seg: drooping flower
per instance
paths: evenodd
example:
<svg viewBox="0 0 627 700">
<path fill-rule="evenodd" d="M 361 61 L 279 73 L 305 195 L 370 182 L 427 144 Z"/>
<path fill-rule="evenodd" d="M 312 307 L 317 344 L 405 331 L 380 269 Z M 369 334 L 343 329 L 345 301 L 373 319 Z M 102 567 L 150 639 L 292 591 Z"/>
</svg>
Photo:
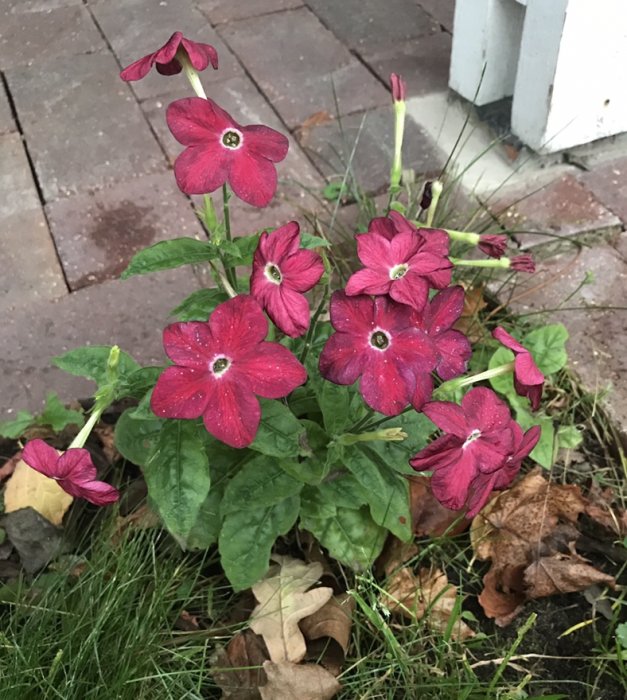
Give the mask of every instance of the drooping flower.
<svg viewBox="0 0 627 700">
<path fill-rule="evenodd" d="M 499 259 L 504 255 L 507 245 L 507 237 L 503 235 L 481 234 L 479 237 L 478 247 L 482 252 L 491 257 Z"/>
<path fill-rule="evenodd" d="M 451 402 L 434 402 L 426 404 L 422 410 L 445 434 L 435 440 L 410 460 L 411 466 L 420 471 L 431 470 L 433 474 L 431 483 L 433 494 L 444 506 L 453 510 L 460 510 L 466 503 L 469 507 L 466 517 L 471 518 L 482 508 L 494 488 L 501 488 L 513 478 L 523 459 L 533 449 L 541 433 L 534 428 L 524 434 L 512 419 L 508 407 L 490 389 L 479 387 L 470 390 L 462 399 L 461 406 Z"/>
<path fill-rule="evenodd" d="M 374 409 L 386 415 L 398 415 L 409 403 L 418 410 L 430 399 L 433 388 L 430 373 L 435 366 L 437 360 L 432 341 L 412 323 L 412 309 L 385 297 L 373 299 L 365 295 L 349 297 L 341 290 L 333 294 L 330 306 L 331 322 L 336 331 L 328 340 L 320 356 L 319 367 L 322 376 L 334 383 L 341 385 L 351 385 L 360 377 L 360 391 L 366 403 Z"/>
<path fill-rule="evenodd" d="M 521 254 L 510 259 L 509 266 L 512 270 L 519 271 L 529 273 L 534 273 L 536 269 L 535 263 L 531 254 Z"/>
<path fill-rule="evenodd" d="M 118 500 L 120 495 L 117 489 L 102 481 L 97 480 L 97 470 L 87 449 L 81 448 L 71 448 L 61 454 L 51 446 L 41 439 L 35 439 L 28 442 L 24 448 L 22 455 L 23 461 L 36 471 L 56 481 L 62 489 L 75 498 L 82 498 L 98 506 L 108 505 Z"/>
<path fill-rule="evenodd" d="M 210 63 L 214 69 L 218 69 L 218 55 L 214 47 L 208 44 L 195 42 L 185 38 L 181 32 L 177 30 L 165 44 L 156 51 L 141 58 L 123 69 L 119 76 L 126 81 L 135 81 L 144 78 L 155 64 L 156 70 L 163 75 L 173 75 L 182 71 L 182 65 L 176 57 L 177 51 L 184 50 L 191 65 L 198 71 L 205 70 Z"/>
<path fill-rule="evenodd" d="M 395 73 L 391 73 L 390 77 L 390 81 L 392 92 L 393 101 L 398 102 L 405 101 L 406 97 L 406 84 L 402 77 Z"/>
<path fill-rule="evenodd" d="M 387 222 L 376 219 L 371 223 L 368 233 L 356 235 L 359 258 L 365 268 L 354 273 L 349 279 L 345 290 L 347 295 L 352 296 L 363 294 L 378 295 L 389 295 L 394 301 L 422 310 L 427 300 L 430 287 L 441 289 L 450 284 L 452 264 L 442 252 L 442 241 L 438 236 L 431 238 L 430 231 L 425 235 L 415 227 L 397 212 L 393 212 L 394 216 L 390 215 Z"/>
<path fill-rule="evenodd" d="M 300 231 L 298 222 L 292 221 L 271 233 L 263 232 L 254 256 L 250 286 L 251 294 L 261 305 L 275 324 L 282 332 L 291 337 L 297 337 L 304 334 L 308 330 L 310 319 L 310 308 L 304 293 L 316 285 L 325 271 L 321 258 L 315 251 L 299 249 Z"/>
<path fill-rule="evenodd" d="M 156 416 L 168 418 L 195 419 L 202 416 L 206 429 L 215 437 L 230 446 L 239 448 L 248 446 L 254 439 L 260 422 L 261 410 L 257 396 L 271 399 L 282 398 L 307 380 L 306 370 L 288 349 L 277 343 L 264 341 L 268 330 L 268 322 L 257 302 L 249 295 L 239 295 L 217 306 L 207 322 L 193 322 L 173 323 L 164 330 L 163 340 L 166 353 L 174 363 L 160 375 L 151 398 L 151 407 Z"/>
<path fill-rule="evenodd" d="M 416 313 L 417 325 L 426 332 L 433 341 L 438 357 L 436 368 L 438 375 L 446 381 L 462 374 L 466 371 L 472 352 L 470 340 L 461 332 L 452 328 L 461 315 L 464 307 L 464 289 L 460 286 L 455 286 L 440 291 L 427 303 L 422 311 Z"/>
<path fill-rule="evenodd" d="M 188 194 L 205 194 L 214 191 L 227 182 L 239 198 L 255 207 L 265 207 L 273 197 L 277 186 L 277 175 L 275 163 L 282 161 L 287 155 L 289 143 L 285 136 L 267 126 L 259 125 L 242 126 L 212 100 L 194 97 L 174 101 L 167 108 L 166 117 L 169 128 L 176 139 L 187 147 L 176 159 L 174 168 L 177 184 L 182 191 Z"/>
<path fill-rule="evenodd" d="M 537 366 L 530 352 L 501 327 L 497 327 L 492 332 L 493 337 L 507 348 L 514 352 L 514 386 L 518 395 L 527 397 L 530 401 L 532 410 L 536 411 L 539 407 L 543 390 L 544 376 Z"/>
</svg>

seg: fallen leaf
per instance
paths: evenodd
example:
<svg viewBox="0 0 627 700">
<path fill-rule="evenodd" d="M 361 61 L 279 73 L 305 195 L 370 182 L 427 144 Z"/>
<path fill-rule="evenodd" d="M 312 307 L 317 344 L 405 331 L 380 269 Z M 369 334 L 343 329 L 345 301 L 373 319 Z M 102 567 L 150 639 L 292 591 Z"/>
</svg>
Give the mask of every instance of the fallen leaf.
<svg viewBox="0 0 627 700">
<path fill-rule="evenodd" d="M 431 491 L 429 477 L 421 476 L 414 476 L 409 478 L 410 492 L 410 503 L 413 531 L 416 536 L 440 537 L 445 533 L 451 536 L 462 532 L 468 528 L 469 523 L 467 519 L 460 516 L 460 512 L 447 509 L 436 500 Z M 459 521 L 454 528 L 450 527 L 455 521 Z"/>
<path fill-rule="evenodd" d="M 339 675 L 349 646 L 352 622 L 351 618 L 355 607 L 354 599 L 346 593 L 332 598 L 321 608 L 311 615 L 301 620 L 299 626 L 305 637 L 308 641 L 317 643 L 308 645 L 307 652 L 307 658 L 316 660 L 335 676 Z"/>
<path fill-rule="evenodd" d="M 585 559 L 575 554 L 553 554 L 555 555 L 540 558 L 525 569 L 524 578 L 527 588 L 526 593 L 531 598 L 545 597 L 556 594 L 569 593 L 583 590 L 594 584 L 606 585 L 613 588 L 615 584 L 615 578 L 596 569 L 587 563 Z"/>
<path fill-rule="evenodd" d="M 317 126 L 320 126 L 329 123 L 333 121 L 333 117 L 326 109 L 313 114 L 306 118 L 300 126 L 296 130 L 297 138 L 301 146 L 306 146 L 309 140 L 311 129 Z"/>
<path fill-rule="evenodd" d="M 211 660 L 211 673 L 217 685 L 222 689 L 224 698 L 233 698 L 237 700 L 257 700 L 262 697 L 259 692 L 259 686 L 264 685 L 267 679 L 262 665 L 268 658 L 266 647 L 261 637 L 249 630 L 245 631 L 234 636 L 226 647 L 218 650 Z"/>
<path fill-rule="evenodd" d="M 627 533 L 627 511 L 622 510 L 614 505 L 615 497 L 612 488 L 601 489 L 594 481 L 590 489 L 588 502 L 585 509 L 586 514 L 594 521 L 606 529 L 618 536 L 625 536 Z"/>
<path fill-rule="evenodd" d="M 197 616 L 191 614 L 185 610 L 183 610 L 174 623 L 174 627 L 179 630 L 190 632 L 196 631 L 200 629 L 200 627 Z"/>
<path fill-rule="evenodd" d="M 259 689 L 262 700 L 331 700 L 341 689 L 341 685 L 336 678 L 323 668 L 314 664 L 306 664 L 298 665 L 287 662 L 274 663 L 270 661 L 265 661 L 263 667 L 268 679 L 267 684 Z"/>
<path fill-rule="evenodd" d="M 144 504 L 128 515 L 124 516 L 117 516 L 114 529 L 111 537 L 111 541 L 114 546 L 118 545 L 124 535 L 130 530 L 144 530 L 158 527 L 161 521 L 158 515 L 149 508 L 147 504 Z"/>
<path fill-rule="evenodd" d="M 112 463 L 118 460 L 121 456 L 115 445 L 115 439 L 114 435 L 116 426 L 100 422 L 95 428 L 93 432 L 97 435 L 101 443 L 103 453 L 108 461 Z"/>
<path fill-rule="evenodd" d="M 403 567 L 392 574 L 389 579 L 381 602 L 392 612 L 397 612 L 409 619 L 419 620 L 426 616 L 431 628 L 444 633 L 448 628 L 456 605 L 457 591 L 456 587 L 450 584 L 445 573 L 438 569 L 421 568 L 417 575 L 408 567 Z M 464 640 L 473 637 L 476 633 L 459 617 L 453 624 L 452 635 L 454 639 Z"/>
<path fill-rule="evenodd" d="M 2 526 L 6 529 L 7 536 L 18 553 L 24 569 L 29 573 L 36 573 L 49 563 L 60 551 L 62 543 L 62 530 L 53 525 L 32 507 L 27 507 L 7 514 L 2 519 Z"/>
<path fill-rule="evenodd" d="M 322 587 L 309 590 L 319 579 L 322 573 L 322 566 L 318 563 L 307 564 L 291 557 L 273 556 L 277 564 L 270 567 L 266 577 L 252 587 L 253 593 L 259 604 L 253 610 L 250 620 L 250 628 L 264 638 L 271 660 L 277 663 L 284 661 L 298 662 L 303 659 L 306 653 L 306 643 L 298 625 L 299 621 L 320 609 L 333 595 L 333 589 Z"/>
<path fill-rule="evenodd" d="M 36 471 L 20 459 L 12 475 L 6 483 L 4 490 L 5 513 L 9 513 L 28 507 L 32 508 L 54 525 L 61 525 L 63 517 L 74 499 L 62 489 L 54 479 L 45 476 Z"/>
<path fill-rule="evenodd" d="M 518 591 L 523 588 L 523 582 L 518 586 L 510 588 L 507 592 L 498 589 L 498 574 L 492 567 L 483 578 L 483 589 L 478 597 L 478 601 L 482 607 L 486 616 L 494 619 L 496 624 L 501 627 L 508 626 L 523 608 L 527 597 L 522 593 Z"/>
<path fill-rule="evenodd" d="M 5 479 L 12 475 L 17 465 L 21 459 L 22 451 L 20 450 L 14 455 L 5 462 L 0 468 L 0 481 Z"/>
<path fill-rule="evenodd" d="M 476 286 L 468 286 L 463 284 L 465 291 L 464 304 L 461 316 L 454 325 L 453 328 L 462 332 L 473 342 L 480 340 L 483 336 L 483 331 L 477 317 L 480 312 L 487 306 L 484 296 L 485 285 L 481 284 Z"/>
<path fill-rule="evenodd" d="M 419 549 L 417 545 L 412 541 L 408 542 L 404 542 L 393 536 L 389 536 L 380 555 L 374 564 L 377 575 L 385 575 L 385 577 L 390 577 L 394 571 L 405 565 L 418 555 Z"/>
</svg>

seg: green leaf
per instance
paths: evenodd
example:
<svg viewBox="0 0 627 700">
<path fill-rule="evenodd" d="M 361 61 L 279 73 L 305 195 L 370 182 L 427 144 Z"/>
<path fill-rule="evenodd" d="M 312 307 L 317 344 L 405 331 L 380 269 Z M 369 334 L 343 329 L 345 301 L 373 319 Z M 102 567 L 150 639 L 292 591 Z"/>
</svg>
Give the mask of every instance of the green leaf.
<svg viewBox="0 0 627 700">
<path fill-rule="evenodd" d="M 306 459 L 295 460 L 280 460 L 279 465 L 282 469 L 295 479 L 306 484 L 318 484 L 328 475 L 329 465 L 327 457 L 327 446 L 329 442 L 329 437 L 318 423 L 305 419 L 300 419 L 301 424 L 305 427 L 308 443 L 314 454 Z"/>
<path fill-rule="evenodd" d="M 368 448 L 378 454 L 384 462 L 400 474 L 411 475 L 416 474 L 409 464 L 409 459 L 426 446 L 435 430 L 435 426 L 424 414 L 409 410 L 397 416 L 388 418 L 378 425 L 374 430 L 399 427 L 409 436 L 401 441 L 375 441 L 368 443 Z"/>
<path fill-rule="evenodd" d="M 531 353 L 539 369 L 546 375 L 553 374 L 565 366 L 568 358 L 565 346 L 569 336 L 568 332 L 563 324 L 551 324 L 534 330 L 527 335 L 522 343 Z"/>
<path fill-rule="evenodd" d="M 231 246 L 226 252 L 227 253 L 225 261 L 228 265 L 246 266 L 252 264 L 254 254 L 257 248 L 261 233 L 260 232 L 247 236 L 239 236 L 235 238 L 230 242 Z"/>
<path fill-rule="evenodd" d="M 138 420 L 155 420 L 159 418 L 153 413 L 150 403 L 153 389 L 150 389 L 140 401 L 137 407 L 131 410 L 131 417 Z"/>
<path fill-rule="evenodd" d="M 187 548 L 187 539 L 198 518 L 202 506 L 209 492 L 210 486 L 209 462 L 197 425 L 189 421 L 177 421 L 165 421 L 159 436 L 155 448 L 143 470 L 148 489 L 148 493 L 168 531 L 173 535 L 183 549 Z"/>
<path fill-rule="evenodd" d="M 347 472 L 317 486 L 306 486 L 302 493 L 303 503 L 305 499 L 311 503 L 316 502 L 318 509 L 322 512 L 332 513 L 334 508 L 341 507 L 356 510 L 362 506 L 368 504 L 368 495 L 352 474 Z"/>
<path fill-rule="evenodd" d="M 575 425 L 566 425 L 558 427 L 557 438 L 559 448 L 574 449 L 580 446 L 583 441 L 583 436 L 580 430 Z"/>
<path fill-rule="evenodd" d="M 346 188 L 343 182 L 339 181 L 334 181 L 329 183 L 323 188 L 322 193 L 322 197 L 328 201 L 335 201 L 339 199 Z"/>
<path fill-rule="evenodd" d="M 30 413 L 26 411 L 18 411 L 18 412 L 15 418 L 11 420 L 0 422 L 0 436 L 9 439 L 18 439 L 29 427 L 35 423 L 35 417 Z"/>
<path fill-rule="evenodd" d="M 255 584 L 268 570 L 270 553 L 277 537 L 286 534 L 296 521 L 299 512 L 300 500 L 298 496 L 293 496 L 269 507 L 248 509 L 244 503 L 242 509 L 228 514 L 224 519 L 219 538 L 219 548 L 222 566 L 235 591 L 241 591 Z"/>
<path fill-rule="evenodd" d="M 209 261 L 218 257 L 217 247 L 207 241 L 203 241 L 188 237 L 186 237 L 159 242 L 136 253 L 131 260 L 128 266 L 121 275 L 122 280 L 131 276 L 141 274 L 145 274 L 190 264 L 195 264 Z"/>
<path fill-rule="evenodd" d="M 133 418 L 134 408 L 129 408 L 122 413 L 115 426 L 115 444 L 117 449 L 124 458 L 139 466 L 144 466 L 147 462 L 156 445 L 165 421 L 159 419 L 143 420 Z"/>
<path fill-rule="evenodd" d="M 61 402 L 58 396 L 53 392 L 48 394 L 43 412 L 37 420 L 37 424 L 42 425 L 49 425 L 54 432 L 59 432 L 69 425 L 75 425 L 82 428 L 84 421 L 84 417 L 82 412 L 77 410 L 67 409 Z"/>
<path fill-rule="evenodd" d="M 91 379 L 101 386 L 108 383 L 107 364 L 112 346 L 83 346 L 69 351 L 53 358 L 54 364 L 62 370 L 74 375 Z M 130 374 L 140 369 L 140 365 L 127 353 L 120 351 L 119 356 L 118 375 L 120 379 L 127 379 Z"/>
<path fill-rule="evenodd" d="M 259 429 L 254 441 L 249 448 L 269 456 L 283 458 L 295 457 L 308 452 L 305 428 L 286 406 L 278 400 L 265 400 L 260 400 L 262 411 L 262 416 Z"/>
<path fill-rule="evenodd" d="M 218 289 L 199 289 L 191 294 L 183 300 L 183 302 L 170 312 L 170 315 L 176 316 L 179 321 L 207 321 L 210 315 L 218 304 L 228 300 L 228 295 Z"/>
<path fill-rule="evenodd" d="M 117 394 L 117 398 L 126 397 L 131 397 L 140 399 L 155 386 L 158 378 L 165 368 L 159 367 L 150 366 L 144 367 L 130 373 L 120 381 Z"/>
<path fill-rule="evenodd" d="M 535 425 L 541 426 L 541 435 L 538 442 L 530 454 L 530 458 L 534 460 L 539 464 L 546 469 L 550 469 L 554 463 L 555 447 L 555 430 L 553 421 L 549 416 L 543 415 L 533 415 L 519 404 L 514 404 L 516 412 L 516 420 L 525 431 Z"/>
<path fill-rule="evenodd" d="M 616 638 L 619 642 L 623 649 L 627 649 L 627 621 L 617 625 L 615 632 L 616 634 Z"/>
<path fill-rule="evenodd" d="M 303 487 L 303 483 L 293 478 L 281 468 L 277 460 L 269 458 L 265 455 L 256 455 L 242 467 L 229 483 L 225 491 L 222 507 L 223 516 L 241 510 L 243 504 L 251 508 L 267 508 L 299 493 Z"/>
<path fill-rule="evenodd" d="M 510 398 L 517 396 L 514 386 L 513 379 L 513 372 L 489 378 L 490 384 L 494 390 Z M 499 347 L 491 357 L 488 364 L 488 369 L 494 369 L 505 364 L 512 362 L 514 359 L 514 353 L 510 350 L 504 347 Z"/>
<path fill-rule="evenodd" d="M 326 239 L 306 232 L 301 232 L 301 247 L 305 249 L 313 249 L 322 247 L 327 248 L 331 247 L 331 243 Z"/>
<path fill-rule="evenodd" d="M 408 541 L 412 538 L 411 517 L 409 506 L 409 490 L 407 480 L 393 471 L 374 450 L 369 449 L 369 445 L 362 443 L 345 449 L 345 464 L 366 492 L 368 497 L 368 502 L 373 520 L 379 525 L 386 528 L 402 541 Z"/>
</svg>

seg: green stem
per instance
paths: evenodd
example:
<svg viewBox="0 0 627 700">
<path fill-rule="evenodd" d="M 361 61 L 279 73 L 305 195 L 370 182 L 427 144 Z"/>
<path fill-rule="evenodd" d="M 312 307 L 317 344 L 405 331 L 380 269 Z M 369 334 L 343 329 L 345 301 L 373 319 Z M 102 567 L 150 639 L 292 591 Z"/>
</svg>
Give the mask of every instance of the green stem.
<svg viewBox="0 0 627 700">
<path fill-rule="evenodd" d="M 426 228 L 430 228 L 432 227 L 436 211 L 443 187 L 439 180 L 434 180 L 431 185 L 432 195 L 432 199 L 427 212 L 426 224 Z"/>
<path fill-rule="evenodd" d="M 225 235 L 225 239 L 230 242 L 232 240 L 230 216 L 230 203 L 231 194 L 225 182 L 222 187 L 223 203 L 223 214 Z M 223 264 L 227 278 L 233 288 L 237 288 L 236 274 L 234 268 Z"/>
<path fill-rule="evenodd" d="M 452 240 L 459 241 L 472 245 L 478 245 L 480 239 L 480 235 L 476 233 L 470 232 L 460 231 L 448 229 L 444 229 L 445 231 Z"/>
<path fill-rule="evenodd" d="M 200 98 L 207 99 L 207 97 L 197 72 L 193 67 L 190 62 L 186 51 L 182 47 L 178 49 L 175 58 L 181 64 L 183 71 L 191 86 L 195 94 Z"/>
<path fill-rule="evenodd" d="M 443 383 L 434 391 L 434 396 L 441 394 L 446 394 L 457 389 L 477 383 L 492 378 L 508 374 L 514 371 L 514 361 L 510 362 L 474 375 L 453 379 Z"/>
<path fill-rule="evenodd" d="M 82 448 L 84 445 L 92 430 L 100 418 L 106 406 L 102 406 L 94 411 L 83 427 L 75 437 L 67 449 L 76 448 Z"/>
<path fill-rule="evenodd" d="M 218 267 L 213 261 L 209 261 L 209 264 L 214 273 L 218 278 L 225 292 L 232 298 L 236 297 L 237 293 L 227 278 L 226 274 L 218 268 Z M 229 269 L 225 267 L 226 271 Z"/>
<path fill-rule="evenodd" d="M 456 266 L 462 266 L 486 268 L 491 268 L 506 269 L 510 267 L 512 261 L 507 257 L 502 257 L 499 259 L 492 258 L 483 260 L 471 260 L 449 257 L 449 260 Z"/>
<path fill-rule="evenodd" d="M 395 115 L 395 142 L 393 159 L 390 176 L 390 188 L 391 194 L 396 192 L 400 189 L 400 185 L 402 176 L 402 147 L 404 135 L 405 118 L 406 110 L 406 105 L 404 101 L 399 101 L 394 103 Z"/>
<path fill-rule="evenodd" d="M 310 348 L 312 339 L 317 322 L 322 312 L 327 301 L 327 295 L 328 287 L 315 311 L 310 324 L 305 341 L 304 346 L 299 359 L 302 365 L 304 364 Z"/>
</svg>

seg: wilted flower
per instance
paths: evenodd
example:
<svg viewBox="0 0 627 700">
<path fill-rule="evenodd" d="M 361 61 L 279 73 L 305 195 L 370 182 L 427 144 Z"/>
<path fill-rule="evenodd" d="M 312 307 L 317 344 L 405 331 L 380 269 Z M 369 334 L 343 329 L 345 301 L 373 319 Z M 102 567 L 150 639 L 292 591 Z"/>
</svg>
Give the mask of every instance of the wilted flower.
<svg viewBox="0 0 627 700">
<path fill-rule="evenodd" d="M 532 410 L 537 410 L 540 404 L 543 388 L 544 376 L 537 366 L 530 352 L 514 338 L 501 327 L 497 327 L 492 332 L 492 336 L 515 354 L 514 365 L 514 386 L 517 394 L 527 397 L 530 401 Z"/>
<path fill-rule="evenodd" d="M 518 256 L 517 256 L 510 259 L 509 267 L 514 270 L 529 273 L 534 273 L 536 269 L 535 263 L 532 256 L 529 254 L 523 254 Z"/>
<path fill-rule="evenodd" d="M 310 318 L 309 304 L 303 293 L 308 291 L 317 284 L 324 272 L 324 268 L 321 257 L 315 252 L 299 248 L 300 231 L 298 223 L 293 221 L 277 229 L 272 233 L 262 232 L 254 257 L 250 287 L 252 296 L 258 301 L 278 328 L 289 337 L 297 337 L 305 333 L 309 326 Z"/>
<path fill-rule="evenodd" d="M 503 235 L 480 234 L 479 239 L 478 246 L 481 251 L 487 255 L 494 258 L 500 258 L 504 255 L 507 245 L 507 237 Z"/>
</svg>

